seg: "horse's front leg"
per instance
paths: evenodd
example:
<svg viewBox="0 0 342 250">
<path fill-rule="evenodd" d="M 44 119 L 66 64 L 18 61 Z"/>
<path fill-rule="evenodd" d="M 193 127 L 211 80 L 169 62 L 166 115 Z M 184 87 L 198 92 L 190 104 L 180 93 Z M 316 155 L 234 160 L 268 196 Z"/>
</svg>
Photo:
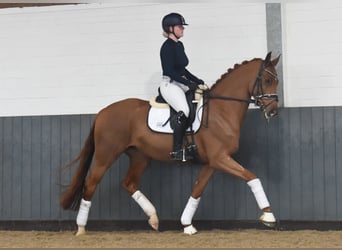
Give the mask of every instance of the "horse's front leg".
<svg viewBox="0 0 342 250">
<path fill-rule="evenodd" d="M 257 176 L 242 166 L 237 162 L 229 155 L 223 155 L 217 158 L 215 165 L 217 169 L 227 173 L 231 174 L 240 178 L 246 181 L 248 186 L 250 187 L 253 194 L 259 207 L 263 212 L 260 218 L 261 222 L 265 225 L 269 227 L 274 227 L 276 224 L 276 220 L 271 210 L 270 205 L 260 180 Z"/>
<path fill-rule="evenodd" d="M 192 222 L 193 217 L 196 211 L 201 198 L 201 196 L 210 178 L 215 171 L 215 169 L 211 168 L 207 165 L 203 167 L 202 167 L 200 171 L 197 179 L 195 183 L 193 188 L 192 193 L 186 205 L 181 217 L 181 223 L 184 227 L 184 233 L 190 235 L 197 233 L 197 231 L 195 227 L 193 227 Z"/>
</svg>

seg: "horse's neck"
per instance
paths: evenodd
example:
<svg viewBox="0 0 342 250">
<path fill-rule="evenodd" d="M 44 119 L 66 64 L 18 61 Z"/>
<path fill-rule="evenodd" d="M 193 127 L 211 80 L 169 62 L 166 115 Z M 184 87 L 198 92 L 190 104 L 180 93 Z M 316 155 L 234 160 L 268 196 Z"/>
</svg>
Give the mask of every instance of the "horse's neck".
<svg viewBox="0 0 342 250">
<path fill-rule="evenodd" d="M 227 96 L 240 99 L 246 100 L 250 100 L 250 94 L 249 87 L 250 89 L 250 84 L 256 80 L 256 77 L 259 70 L 259 61 L 252 61 L 244 65 L 241 65 L 239 68 L 235 69 L 230 73 L 229 73 L 222 79 L 217 83 L 216 83 L 214 87 L 210 92 L 215 95 Z"/>
<path fill-rule="evenodd" d="M 246 102 L 234 100 L 220 100 L 218 106 L 219 113 L 221 113 L 221 119 L 225 120 L 225 123 L 236 128 L 237 129 L 241 127 L 247 111 L 249 106 L 247 102 L 250 98 L 250 84 L 254 82 L 258 73 L 259 69 L 259 65 L 258 61 L 253 61 L 245 65 L 241 65 L 238 69 L 236 69 L 218 82 L 211 92 L 212 95 L 221 96 L 223 97 L 234 98 L 246 101 Z"/>
</svg>

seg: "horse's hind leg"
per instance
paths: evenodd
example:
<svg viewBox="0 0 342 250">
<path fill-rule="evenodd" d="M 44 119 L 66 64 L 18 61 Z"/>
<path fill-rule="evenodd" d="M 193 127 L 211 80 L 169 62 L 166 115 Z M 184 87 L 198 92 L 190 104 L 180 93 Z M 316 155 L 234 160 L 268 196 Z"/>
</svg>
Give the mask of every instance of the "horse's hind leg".
<svg viewBox="0 0 342 250">
<path fill-rule="evenodd" d="M 127 173 L 122 183 L 122 185 L 124 188 L 138 204 L 143 210 L 145 214 L 149 217 L 148 221 L 150 225 L 154 230 L 158 230 L 159 225 L 159 221 L 156 210 L 154 206 L 148 199 L 139 189 L 139 181 L 150 161 L 150 158 L 140 152 L 134 148 L 131 148 L 126 152 L 130 158 L 130 165 Z"/>
<path fill-rule="evenodd" d="M 88 176 L 85 181 L 83 196 L 81 200 L 80 206 L 76 221 L 77 221 L 78 229 L 76 236 L 80 235 L 85 234 L 85 227 L 87 223 L 89 211 L 91 206 L 91 200 L 99 183 L 107 170 L 111 165 L 118 157 L 121 153 L 120 151 L 115 154 L 112 154 L 109 146 L 104 143 L 97 146 L 95 153 L 94 162 L 91 170 Z"/>
</svg>

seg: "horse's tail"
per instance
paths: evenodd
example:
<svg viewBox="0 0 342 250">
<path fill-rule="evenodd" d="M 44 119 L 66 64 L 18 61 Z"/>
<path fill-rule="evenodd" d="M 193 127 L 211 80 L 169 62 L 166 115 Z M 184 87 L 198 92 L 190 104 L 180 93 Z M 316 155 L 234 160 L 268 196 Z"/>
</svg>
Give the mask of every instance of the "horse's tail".
<svg viewBox="0 0 342 250">
<path fill-rule="evenodd" d="M 91 165 L 95 147 L 94 142 L 94 134 L 95 122 L 94 122 L 91 129 L 87 139 L 78 157 L 76 158 L 65 166 L 66 168 L 70 167 L 79 161 L 79 165 L 73 176 L 71 181 L 69 185 L 66 190 L 62 194 L 60 200 L 60 204 L 63 209 L 69 209 L 76 210 L 79 208 L 81 199 L 82 199 L 83 191 L 87 174 Z"/>
</svg>

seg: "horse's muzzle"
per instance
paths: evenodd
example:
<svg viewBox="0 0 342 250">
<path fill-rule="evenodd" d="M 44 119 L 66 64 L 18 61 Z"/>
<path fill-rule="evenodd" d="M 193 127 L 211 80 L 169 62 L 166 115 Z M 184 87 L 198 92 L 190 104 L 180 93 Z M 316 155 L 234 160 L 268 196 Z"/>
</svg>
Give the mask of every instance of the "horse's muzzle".
<svg viewBox="0 0 342 250">
<path fill-rule="evenodd" d="M 266 120 L 269 121 L 269 119 L 277 115 L 278 113 L 278 99 L 274 99 L 263 105 L 262 104 L 260 108 L 261 108 L 264 114 Z"/>
</svg>

